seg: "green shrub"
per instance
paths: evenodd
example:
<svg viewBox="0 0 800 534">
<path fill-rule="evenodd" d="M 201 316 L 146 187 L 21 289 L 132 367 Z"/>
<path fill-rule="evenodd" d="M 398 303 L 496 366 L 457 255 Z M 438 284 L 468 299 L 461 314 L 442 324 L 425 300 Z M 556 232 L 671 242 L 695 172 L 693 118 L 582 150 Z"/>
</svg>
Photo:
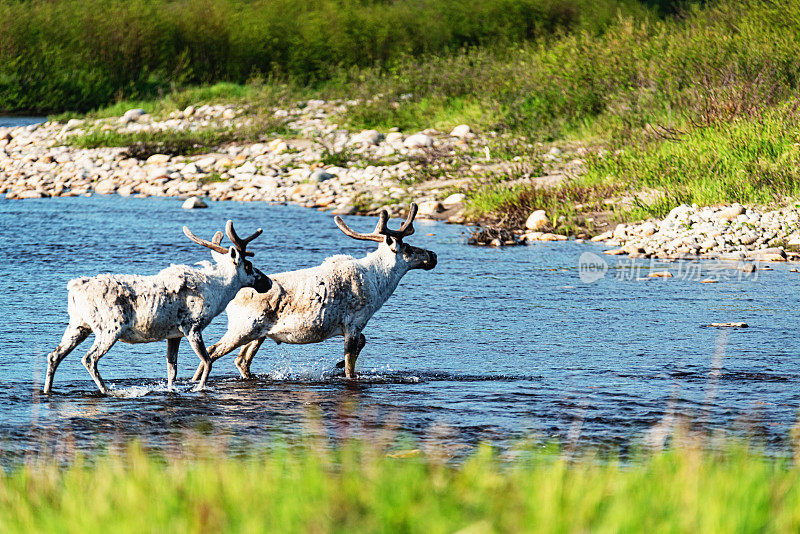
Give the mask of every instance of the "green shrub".
<svg viewBox="0 0 800 534">
<path fill-rule="evenodd" d="M 228 81 L 241 83 L 258 76 L 279 76 L 301 85 L 326 82 L 342 69 L 388 64 L 404 55 L 416 56 L 493 43 L 514 43 L 540 39 L 555 32 L 577 28 L 597 30 L 612 19 L 618 9 L 634 10 L 629 0 L 607 0 L 598 6 L 591 0 L 319 0 L 304 2 L 289 0 L 39 0 L 0 0 L 0 110 L 87 111 L 123 98 L 139 99 L 169 93 L 172 88 Z"/>
</svg>

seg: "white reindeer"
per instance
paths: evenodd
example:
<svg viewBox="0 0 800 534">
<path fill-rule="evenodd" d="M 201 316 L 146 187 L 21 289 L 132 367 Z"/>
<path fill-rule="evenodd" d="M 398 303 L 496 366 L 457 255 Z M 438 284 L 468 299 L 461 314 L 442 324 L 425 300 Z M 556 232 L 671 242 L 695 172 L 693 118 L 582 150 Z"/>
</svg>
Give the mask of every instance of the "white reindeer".
<svg viewBox="0 0 800 534">
<path fill-rule="evenodd" d="M 220 245 L 223 233 L 217 232 L 211 242 L 196 237 L 185 225 L 182 231 L 193 241 L 211 249 L 215 265 L 205 261 L 199 269 L 183 265 L 173 265 L 152 276 L 102 274 L 97 276 L 74 279 L 67 284 L 69 323 L 58 347 L 46 357 L 48 365 L 43 391 L 47 394 L 51 392 L 54 373 L 62 360 L 91 333 L 95 334 L 94 343 L 82 361 L 102 393 L 107 394 L 108 390 L 97 369 L 98 361 L 118 340 L 129 343 L 140 343 L 167 340 L 168 385 L 170 389 L 176 376 L 177 354 L 181 337 L 185 336 L 203 364 L 205 369 L 197 389 L 204 388 L 212 364 L 200 333 L 214 317 L 221 313 L 242 287 L 250 287 L 261 293 L 268 291 L 272 285 L 269 278 L 253 267 L 247 257 L 254 253 L 246 251 L 247 244 L 261 234 L 261 228 L 245 240 L 238 237 L 230 220 L 226 224 L 226 232 L 233 245 L 228 249 Z"/>
<path fill-rule="evenodd" d="M 345 234 L 355 239 L 379 242 L 377 250 L 360 259 L 342 255 L 333 256 L 317 267 L 270 275 L 273 285 L 269 291 L 260 295 L 251 290 L 243 289 L 227 307 L 228 331 L 209 351 L 213 362 L 238 347 L 244 345 L 235 362 L 243 378 L 251 378 L 250 363 L 267 336 L 278 343 L 304 344 L 321 342 L 333 336 L 343 335 L 345 339 L 345 359 L 343 364 L 347 378 L 355 378 L 355 362 L 366 341 L 362 331 L 370 319 L 391 295 L 404 275 L 411 269 L 433 270 L 437 263 L 436 253 L 405 244 L 402 239 L 414 233 L 412 223 L 417 211 L 417 205 L 412 203 L 407 218 L 398 231 L 387 229 L 388 213 L 382 210 L 375 230 L 369 234 L 360 234 L 350 229 L 338 216 L 334 221 Z M 202 362 L 192 379 L 196 381 L 203 371 Z"/>
</svg>

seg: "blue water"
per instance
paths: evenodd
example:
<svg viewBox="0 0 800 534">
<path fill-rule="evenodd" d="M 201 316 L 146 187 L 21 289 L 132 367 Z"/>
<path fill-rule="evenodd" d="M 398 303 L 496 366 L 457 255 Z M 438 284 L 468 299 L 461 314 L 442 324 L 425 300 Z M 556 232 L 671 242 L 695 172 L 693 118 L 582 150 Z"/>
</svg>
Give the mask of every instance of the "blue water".
<svg viewBox="0 0 800 534">
<path fill-rule="evenodd" d="M 12 116 L 0 115 L 0 127 L 11 127 L 26 126 L 44 122 L 48 119 L 46 117 L 30 116 Z"/>
<path fill-rule="evenodd" d="M 522 438 L 576 440 L 584 444 L 622 446 L 643 439 L 670 414 L 681 417 L 696 431 L 722 430 L 756 436 L 778 450 L 783 448 L 800 406 L 797 285 L 800 275 L 785 264 L 744 277 L 728 266 L 686 262 L 659 265 L 676 275 L 673 279 L 642 280 L 651 265 L 600 255 L 610 266 L 604 277 L 588 284 L 579 278 L 580 254 L 602 250 L 594 245 L 565 242 L 499 250 L 466 246 L 463 227 L 419 221 L 409 243 L 436 251 L 440 261 L 435 271 L 411 271 L 364 331 L 368 342 L 357 363 L 362 379 L 351 383 L 334 372 L 344 350 L 341 337 L 316 345 L 294 346 L 265 343 L 252 365 L 258 380 L 240 381 L 231 354 L 214 365 L 207 392 L 190 393 L 187 380 L 199 362 L 185 341 L 180 345 L 178 394 L 165 392 L 165 343 L 117 345 L 100 361 L 100 372 L 118 396 L 101 397 L 80 361 L 92 338 L 65 359 L 55 377 L 53 396 L 39 396 L 46 354 L 57 345 L 67 320 L 66 285 L 71 278 L 103 272 L 151 274 L 170 264 L 210 259 L 208 252 L 182 236 L 182 224 L 208 238 L 231 217 L 242 234 L 263 226 L 264 234 L 251 245 L 257 266 L 267 273 L 315 265 L 334 253 L 363 255 L 375 245 L 349 239 L 338 230 L 329 214 L 303 208 L 259 203 L 212 203 L 209 210 L 183 210 L 178 199 L 98 197 L 14 201 L 0 200 L 3 258 L 0 264 L 0 347 L 0 459 L 63 444 L 90 450 L 101 444 L 136 437 L 156 447 L 170 447 L 195 431 L 242 443 L 257 443 L 277 436 L 316 432 L 333 439 L 351 436 L 368 438 L 385 429 L 422 441 L 433 439 L 454 449 L 485 440 L 505 446 Z M 227 322 L 223 314 L 203 334 L 210 345 L 222 335 Z M 703 327 L 706 323 L 744 321 L 751 327 L 737 331 Z M 349 223 L 358 230 L 373 229 L 374 219 L 351 217 Z M 722 280 L 714 285 L 697 282 L 710 274 Z"/>
</svg>

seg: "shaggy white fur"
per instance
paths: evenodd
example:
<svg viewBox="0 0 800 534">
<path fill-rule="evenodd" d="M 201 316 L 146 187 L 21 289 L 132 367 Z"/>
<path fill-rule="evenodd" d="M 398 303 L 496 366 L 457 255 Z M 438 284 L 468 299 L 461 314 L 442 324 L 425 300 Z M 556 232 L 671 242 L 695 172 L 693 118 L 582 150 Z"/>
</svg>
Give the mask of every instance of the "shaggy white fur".
<svg viewBox="0 0 800 534">
<path fill-rule="evenodd" d="M 393 293 L 402 278 L 409 270 L 418 268 L 431 269 L 436 263 L 436 256 L 431 252 L 395 241 L 390 245 L 382 241 L 377 250 L 360 259 L 342 255 L 332 256 L 316 267 L 269 275 L 273 282 L 272 288 L 262 295 L 248 289 L 242 290 L 227 307 L 228 330 L 221 340 L 209 349 L 212 361 L 245 344 L 235 362 L 243 378 L 251 378 L 250 367 L 253 356 L 267 337 L 279 343 L 303 344 L 320 342 L 334 336 L 343 335 L 345 339 L 345 372 L 348 377 L 355 377 L 354 364 L 366 341 L 362 331 L 370 319 Z M 202 364 L 195 374 L 195 381 L 202 371 Z"/>
<path fill-rule="evenodd" d="M 58 347 L 47 356 L 48 365 L 44 388 L 44 393 L 50 393 L 54 374 L 61 361 L 91 333 L 95 334 L 95 342 L 82 360 L 101 392 L 106 394 L 108 390 L 97 369 L 98 360 L 117 342 L 140 343 L 167 340 L 168 384 L 170 388 L 176 375 L 177 353 L 181 337 L 186 337 L 202 362 L 208 363 L 198 388 L 204 388 L 211 364 L 201 333 L 214 317 L 221 313 L 242 287 L 251 287 L 265 275 L 249 266 L 245 268 L 246 261 L 236 247 L 230 247 L 227 255 L 212 251 L 212 256 L 216 263 L 202 262 L 198 268 L 175 264 L 151 276 L 105 274 L 74 279 L 67 284 L 69 324 Z"/>
</svg>

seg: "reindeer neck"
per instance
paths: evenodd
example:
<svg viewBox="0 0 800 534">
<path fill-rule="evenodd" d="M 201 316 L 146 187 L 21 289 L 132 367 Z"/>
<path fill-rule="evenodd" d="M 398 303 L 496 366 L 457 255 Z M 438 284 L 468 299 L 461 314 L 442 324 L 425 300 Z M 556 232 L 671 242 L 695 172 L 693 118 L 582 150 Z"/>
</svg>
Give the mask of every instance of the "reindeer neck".
<svg viewBox="0 0 800 534">
<path fill-rule="evenodd" d="M 402 278 L 409 271 L 409 266 L 406 262 L 399 259 L 399 257 L 386 246 L 382 245 L 377 250 L 367 255 L 359 261 L 367 270 L 375 275 L 374 280 L 376 287 L 386 300 L 396 288 Z"/>
<path fill-rule="evenodd" d="M 226 307 L 228 302 L 234 298 L 236 294 L 242 287 L 236 269 L 230 266 L 217 263 L 204 270 L 209 286 L 210 292 L 205 296 L 208 306 L 215 308 L 219 308 L 220 313 Z"/>
</svg>

